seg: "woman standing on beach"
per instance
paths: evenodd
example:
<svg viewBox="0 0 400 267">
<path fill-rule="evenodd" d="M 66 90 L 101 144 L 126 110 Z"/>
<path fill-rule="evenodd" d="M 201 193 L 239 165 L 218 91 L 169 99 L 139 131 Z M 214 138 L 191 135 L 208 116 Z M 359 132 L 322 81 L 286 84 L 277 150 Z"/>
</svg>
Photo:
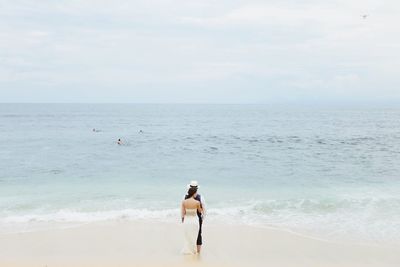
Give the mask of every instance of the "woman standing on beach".
<svg viewBox="0 0 400 267">
<path fill-rule="evenodd" d="M 190 187 L 188 191 L 188 198 L 182 201 L 181 210 L 181 217 L 183 225 L 184 241 L 183 254 L 197 254 L 197 243 L 196 243 L 198 235 L 199 229 L 199 221 L 197 216 L 197 212 L 204 213 L 201 207 L 201 203 L 195 199 L 197 192 L 197 187 Z"/>
</svg>

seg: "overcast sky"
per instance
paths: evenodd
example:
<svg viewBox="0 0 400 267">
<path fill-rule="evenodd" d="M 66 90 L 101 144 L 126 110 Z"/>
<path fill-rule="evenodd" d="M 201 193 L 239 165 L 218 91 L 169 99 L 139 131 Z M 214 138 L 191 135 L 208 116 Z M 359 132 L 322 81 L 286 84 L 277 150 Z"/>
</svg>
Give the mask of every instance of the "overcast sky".
<svg viewBox="0 0 400 267">
<path fill-rule="evenodd" d="M 241 1 L 235 0 L 147 0 L 143 1 L 101 0 L 0 0 L 0 102 L 123 102 L 146 103 L 377 103 L 400 103 L 400 0 L 334 0 L 330 1 L 312 0 Z M 368 15 L 364 20 L 363 13 Z"/>
</svg>

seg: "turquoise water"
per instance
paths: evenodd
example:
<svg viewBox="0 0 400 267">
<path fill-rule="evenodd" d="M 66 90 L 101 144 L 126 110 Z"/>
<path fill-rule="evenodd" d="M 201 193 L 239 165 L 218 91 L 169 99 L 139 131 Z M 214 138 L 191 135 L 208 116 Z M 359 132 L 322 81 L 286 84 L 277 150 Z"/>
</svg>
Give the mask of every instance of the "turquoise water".
<svg viewBox="0 0 400 267">
<path fill-rule="evenodd" d="M 209 221 L 278 227 L 326 239 L 349 240 L 360 242 L 400 242 L 400 110 L 279 109 L 261 105 L 168 105 L 88 104 L 0 104 L 0 232 L 25 231 L 56 224 L 76 224 L 104 220 L 127 220 L 148 219 L 164 221 L 179 221 L 178 205 L 189 181 L 198 180 L 201 185 L 200 193 L 206 198 Z M 122 138 L 123 146 L 116 145 L 117 138 Z"/>
</svg>

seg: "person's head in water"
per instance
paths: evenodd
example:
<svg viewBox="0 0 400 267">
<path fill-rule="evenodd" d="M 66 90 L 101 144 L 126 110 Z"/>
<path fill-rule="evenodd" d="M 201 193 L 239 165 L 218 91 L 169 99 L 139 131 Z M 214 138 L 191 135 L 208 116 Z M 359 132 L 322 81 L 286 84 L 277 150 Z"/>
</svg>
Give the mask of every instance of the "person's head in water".
<svg viewBox="0 0 400 267">
<path fill-rule="evenodd" d="M 190 187 L 187 194 L 188 196 L 188 198 L 190 198 L 194 196 L 197 192 L 197 187 Z"/>
</svg>

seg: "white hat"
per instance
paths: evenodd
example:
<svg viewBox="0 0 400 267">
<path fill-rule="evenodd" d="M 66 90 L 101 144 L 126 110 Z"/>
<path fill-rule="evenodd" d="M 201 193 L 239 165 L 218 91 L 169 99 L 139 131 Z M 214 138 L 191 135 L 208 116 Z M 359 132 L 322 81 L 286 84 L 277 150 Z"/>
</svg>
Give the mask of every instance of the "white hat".
<svg viewBox="0 0 400 267">
<path fill-rule="evenodd" d="M 199 186 L 197 181 L 194 180 L 190 182 L 191 183 L 187 185 L 187 187 L 188 189 L 192 187 L 197 187 L 197 188 L 201 187 Z"/>
</svg>

